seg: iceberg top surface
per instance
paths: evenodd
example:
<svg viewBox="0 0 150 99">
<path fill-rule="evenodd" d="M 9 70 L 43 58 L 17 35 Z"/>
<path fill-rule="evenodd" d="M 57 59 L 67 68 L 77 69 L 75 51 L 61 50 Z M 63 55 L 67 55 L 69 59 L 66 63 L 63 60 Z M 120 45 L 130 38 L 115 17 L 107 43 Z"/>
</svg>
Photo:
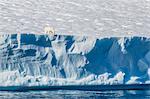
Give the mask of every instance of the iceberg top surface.
<svg viewBox="0 0 150 99">
<path fill-rule="evenodd" d="M 7 0 L 1 0 L 0 3 L 0 33 L 15 33 L 20 32 L 29 33 L 42 33 L 44 28 L 46 24 L 48 24 L 53 27 L 54 27 L 57 33 L 70 33 L 68 34 L 74 33 L 99 34 L 103 36 L 108 35 L 110 36 L 127 35 L 126 33 L 131 33 L 130 35 L 149 35 L 150 21 L 149 16 L 150 18 L 150 0 L 95 0 L 42 0 Z"/>
</svg>

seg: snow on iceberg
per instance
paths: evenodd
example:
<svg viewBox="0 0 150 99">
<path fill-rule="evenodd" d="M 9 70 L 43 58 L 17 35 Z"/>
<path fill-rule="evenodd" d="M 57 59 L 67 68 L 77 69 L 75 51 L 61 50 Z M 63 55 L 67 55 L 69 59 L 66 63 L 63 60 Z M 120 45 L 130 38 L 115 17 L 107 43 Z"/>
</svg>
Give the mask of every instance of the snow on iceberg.
<svg viewBox="0 0 150 99">
<path fill-rule="evenodd" d="M 24 34 L 9 34 L 11 35 L 0 36 L 0 86 L 20 86 L 24 85 L 28 86 L 53 85 L 107 85 L 118 84 L 149 83 L 150 79 L 150 42 L 149 38 L 137 37 L 128 38 L 126 37 L 119 38 L 115 37 L 111 38 L 91 37 L 85 36 L 79 36 L 51 35 L 46 35 Z"/>
</svg>

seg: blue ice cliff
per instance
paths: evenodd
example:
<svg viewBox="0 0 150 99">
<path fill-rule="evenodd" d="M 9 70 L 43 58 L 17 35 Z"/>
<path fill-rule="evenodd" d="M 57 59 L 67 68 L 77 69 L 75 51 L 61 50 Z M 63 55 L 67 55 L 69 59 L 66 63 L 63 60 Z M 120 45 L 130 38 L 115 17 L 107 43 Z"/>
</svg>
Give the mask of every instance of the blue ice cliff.
<svg viewBox="0 0 150 99">
<path fill-rule="evenodd" d="M 141 84 L 150 83 L 150 39 L 142 37 L 120 37 L 107 38 L 87 36 L 74 36 L 56 35 L 52 36 L 48 35 L 21 34 L 20 34 L 11 34 L 7 35 L 1 35 L 0 38 L 0 86 L 20 86 L 24 85 L 28 86 L 47 85 L 102 85 L 111 84 L 109 85 L 116 84 L 135 84 L 133 83 Z"/>
</svg>

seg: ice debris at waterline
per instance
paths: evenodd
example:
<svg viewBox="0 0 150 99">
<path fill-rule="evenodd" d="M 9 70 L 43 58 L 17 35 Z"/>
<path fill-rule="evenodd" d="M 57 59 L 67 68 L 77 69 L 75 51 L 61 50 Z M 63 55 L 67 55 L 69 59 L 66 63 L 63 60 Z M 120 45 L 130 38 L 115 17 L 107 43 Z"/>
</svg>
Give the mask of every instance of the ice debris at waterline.
<svg viewBox="0 0 150 99">
<path fill-rule="evenodd" d="M 85 36 L 74 36 L 56 35 L 52 36 L 48 35 L 21 34 L 20 34 L 11 34 L 7 35 L 0 36 L 0 86 L 21 86 L 23 85 L 28 86 L 51 85 L 90 85 L 123 84 L 132 84 L 136 83 L 141 84 L 150 83 L 150 39 L 142 37 L 134 37 L 126 38 L 128 37 L 116 38 L 108 38 Z"/>
</svg>

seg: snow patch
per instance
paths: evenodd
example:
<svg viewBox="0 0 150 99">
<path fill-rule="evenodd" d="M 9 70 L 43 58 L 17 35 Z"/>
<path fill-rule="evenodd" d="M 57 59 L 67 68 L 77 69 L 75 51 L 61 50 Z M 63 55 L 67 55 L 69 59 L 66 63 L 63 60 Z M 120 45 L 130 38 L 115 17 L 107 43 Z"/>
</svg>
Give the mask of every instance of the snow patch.
<svg viewBox="0 0 150 99">
<path fill-rule="evenodd" d="M 120 44 L 121 50 L 125 55 L 127 52 L 125 49 L 125 44 L 127 39 L 125 38 L 120 38 L 118 41 L 119 46 Z"/>
<path fill-rule="evenodd" d="M 138 81 L 139 77 L 135 76 L 131 76 L 130 80 L 125 83 L 128 84 L 141 84 L 143 82 Z"/>
</svg>

